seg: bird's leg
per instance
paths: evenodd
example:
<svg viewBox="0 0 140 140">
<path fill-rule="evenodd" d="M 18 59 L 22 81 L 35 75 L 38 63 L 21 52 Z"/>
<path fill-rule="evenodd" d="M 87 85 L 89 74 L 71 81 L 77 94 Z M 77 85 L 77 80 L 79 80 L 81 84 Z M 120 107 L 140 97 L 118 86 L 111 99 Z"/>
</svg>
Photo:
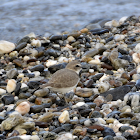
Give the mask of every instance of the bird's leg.
<svg viewBox="0 0 140 140">
<path fill-rule="evenodd" d="M 64 94 L 64 97 L 63 97 L 65 101 L 66 105 L 68 105 L 67 99 L 66 98 Z"/>
</svg>

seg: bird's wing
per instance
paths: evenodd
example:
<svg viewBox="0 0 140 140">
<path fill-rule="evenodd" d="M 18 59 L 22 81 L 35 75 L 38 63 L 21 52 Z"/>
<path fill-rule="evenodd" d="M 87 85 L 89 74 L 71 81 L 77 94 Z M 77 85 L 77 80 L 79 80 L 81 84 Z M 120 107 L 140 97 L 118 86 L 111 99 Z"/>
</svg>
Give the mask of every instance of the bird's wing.
<svg viewBox="0 0 140 140">
<path fill-rule="evenodd" d="M 69 87 L 75 86 L 78 82 L 79 81 L 79 77 L 77 73 L 73 71 L 68 69 L 67 70 L 65 69 L 61 69 L 63 70 L 58 70 L 58 71 L 54 73 L 49 81 L 46 85 L 47 86 L 58 88 Z"/>
</svg>

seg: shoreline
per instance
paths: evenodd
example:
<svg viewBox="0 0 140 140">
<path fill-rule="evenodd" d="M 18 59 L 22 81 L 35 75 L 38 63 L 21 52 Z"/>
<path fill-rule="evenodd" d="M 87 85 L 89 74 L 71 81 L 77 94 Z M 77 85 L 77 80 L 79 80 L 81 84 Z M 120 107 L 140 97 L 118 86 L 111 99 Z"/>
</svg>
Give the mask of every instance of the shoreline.
<svg viewBox="0 0 140 140">
<path fill-rule="evenodd" d="M 84 28 L 78 31 L 66 32 L 59 35 L 53 35 L 45 37 L 41 36 L 37 36 L 33 33 L 31 33 L 19 40 L 16 44 L 6 41 L 0 41 L 0 69 L 1 67 L 0 74 L 1 78 L 0 83 L 0 95 L 1 99 L 0 110 L 0 118 L 1 122 L 0 129 L 1 132 L 0 137 L 1 139 L 14 140 L 20 139 L 21 140 L 60 140 L 64 139 L 75 140 L 132 140 L 140 139 L 140 102 L 140 73 L 140 17 L 134 16 L 130 16 L 115 20 L 102 19 L 93 21 Z M 60 69 L 65 68 L 68 63 L 76 59 L 81 60 L 82 69 L 80 76 L 80 80 L 75 90 L 65 95 L 69 102 L 69 105 L 55 93 L 51 92 L 47 89 L 36 89 L 41 85 L 47 83 L 53 73 Z"/>
</svg>

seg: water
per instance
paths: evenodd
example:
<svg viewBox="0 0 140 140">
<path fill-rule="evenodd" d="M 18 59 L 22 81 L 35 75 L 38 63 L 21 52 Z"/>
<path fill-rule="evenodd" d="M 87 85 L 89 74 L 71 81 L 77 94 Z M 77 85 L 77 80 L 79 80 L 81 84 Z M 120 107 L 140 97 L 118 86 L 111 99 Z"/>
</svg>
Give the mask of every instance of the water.
<svg viewBox="0 0 140 140">
<path fill-rule="evenodd" d="M 31 32 L 33 32 L 38 35 L 44 35 L 57 34 L 63 31 L 71 31 L 75 29 L 80 29 L 94 19 L 98 18 L 117 19 L 118 19 L 124 16 L 128 16 L 133 15 L 140 16 L 140 0 L 116 0 L 118 1 L 112 0 L 56 0 L 31 0 L 33 1 L 25 0 L 0 0 L 1 1 L 0 8 L 0 40 L 7 40 L 12 42 L 16 42 L 16 40 Z"/>
</svg>

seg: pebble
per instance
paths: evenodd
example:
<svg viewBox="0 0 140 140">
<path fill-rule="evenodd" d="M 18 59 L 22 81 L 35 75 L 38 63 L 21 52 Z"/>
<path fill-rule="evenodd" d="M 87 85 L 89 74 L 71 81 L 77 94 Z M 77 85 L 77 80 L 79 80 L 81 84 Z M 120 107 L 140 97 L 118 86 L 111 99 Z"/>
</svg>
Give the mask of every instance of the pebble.
<svg viewBox="0 0 140 140">
<path fill-rule="evenodd" d="M 7 92 L 10 93 L 14 91 L 16 87 L 16 80 L 12 79 L 8 80 L 8 82 L 6 88 Z"/>
<path fill-rule="evenodd" d="M 16 79 L 18 75 L 19 74 L 17 69 L 15 68 L 13 69 L 12 69 L 6 73 L 7 77 L 10 79 Z"/>
<path fill-rule="evenodd" d="M 140 68 L 139 64 L 140 60 L 139 56 L 140 50 L 139 27 L 140 21 L 138 17 L 135 16 L 123 17 L 119 20 L 101 19 L 95 20 L 79 31 L 67 32 L 57 35 L 52 35 L 49 37 L 38 36 L 32 33 L 19 40 L 14 46 L 15 47 L 7 52 L 1 52 L 0 67 L 1 67 L 0 74 L 0 95 L 1 97 L 0 112 L 1 139 L 59 139 L 80 139 L 82 140 L 97 139 L 101 140 L 106 139 L 122 140 L 129 139 L 140 139 L 139 120 L 140 105 L 139 101 L 140 97 L 139 93 L 140 85 Z M 79 74 L 80 80 L 75 90 L 65 94 L 65 97 L 69 104 L 65 104 L 63 97 L 59 97 L 58 94 L 47 89 L 39 89 L 40 85 L 48 82 L 52 74 L 58 70 L 65 68 L 68 63 L 76 59 L 80 59 L 82 67 L 82 69 Z"/>
<path fill-rule="evenodd" d="M 10 105 L 8 104 L 14 103 L 15 99 L 14 101 L 14 96 L 12 95 L 4 95 L 2 98 L 2 100 L 5 105 Z"/>
<path fill-rule="evenodd" d="M 11 42 L 3 40 L 0 40 L 0 54 L 3 54 L 8 53 L 14 50 L 15 48 L 15 44 Z"/>
<path fill-rule="evenodd" d="M 43 88 L 45 89 L 41 89 L 34 92 L 34 95 L 38 97 L 43 97 L 48 95 L 49 91 L 49 89 L 47 88 Z"/>
<path fill-rule="evenodd" d="M 66 110 L 62 112 L 58 119 L 60 123 L 65 123 L 69 121 L 70 120 L 69 116 L 69 112 Z"/>
<path fill-rule="evenodd" d="M 23 123 L 25 120 L 24 119 L 20 114 L 16 113 L 12 113 L 8 118 L 1 123 L 1 129 L 4 130 L 9 130 L 21 123 Z"/>
<path fill-rule="evenodd" d="M 22 116 L 23 115 L 27 114 L 30 110 L 30 104 L 27 102 L 21 102 L 15 109 L 15 111 L 19 112 Z"/>
<path fill-rule="evenodd" d="M 44 70 L 44 66 L 40 64 L 41 65 L 37 65 L 31 68 L 30 70 L 31 72 L 36 71 L 42 72 Z"/>
</svg>

